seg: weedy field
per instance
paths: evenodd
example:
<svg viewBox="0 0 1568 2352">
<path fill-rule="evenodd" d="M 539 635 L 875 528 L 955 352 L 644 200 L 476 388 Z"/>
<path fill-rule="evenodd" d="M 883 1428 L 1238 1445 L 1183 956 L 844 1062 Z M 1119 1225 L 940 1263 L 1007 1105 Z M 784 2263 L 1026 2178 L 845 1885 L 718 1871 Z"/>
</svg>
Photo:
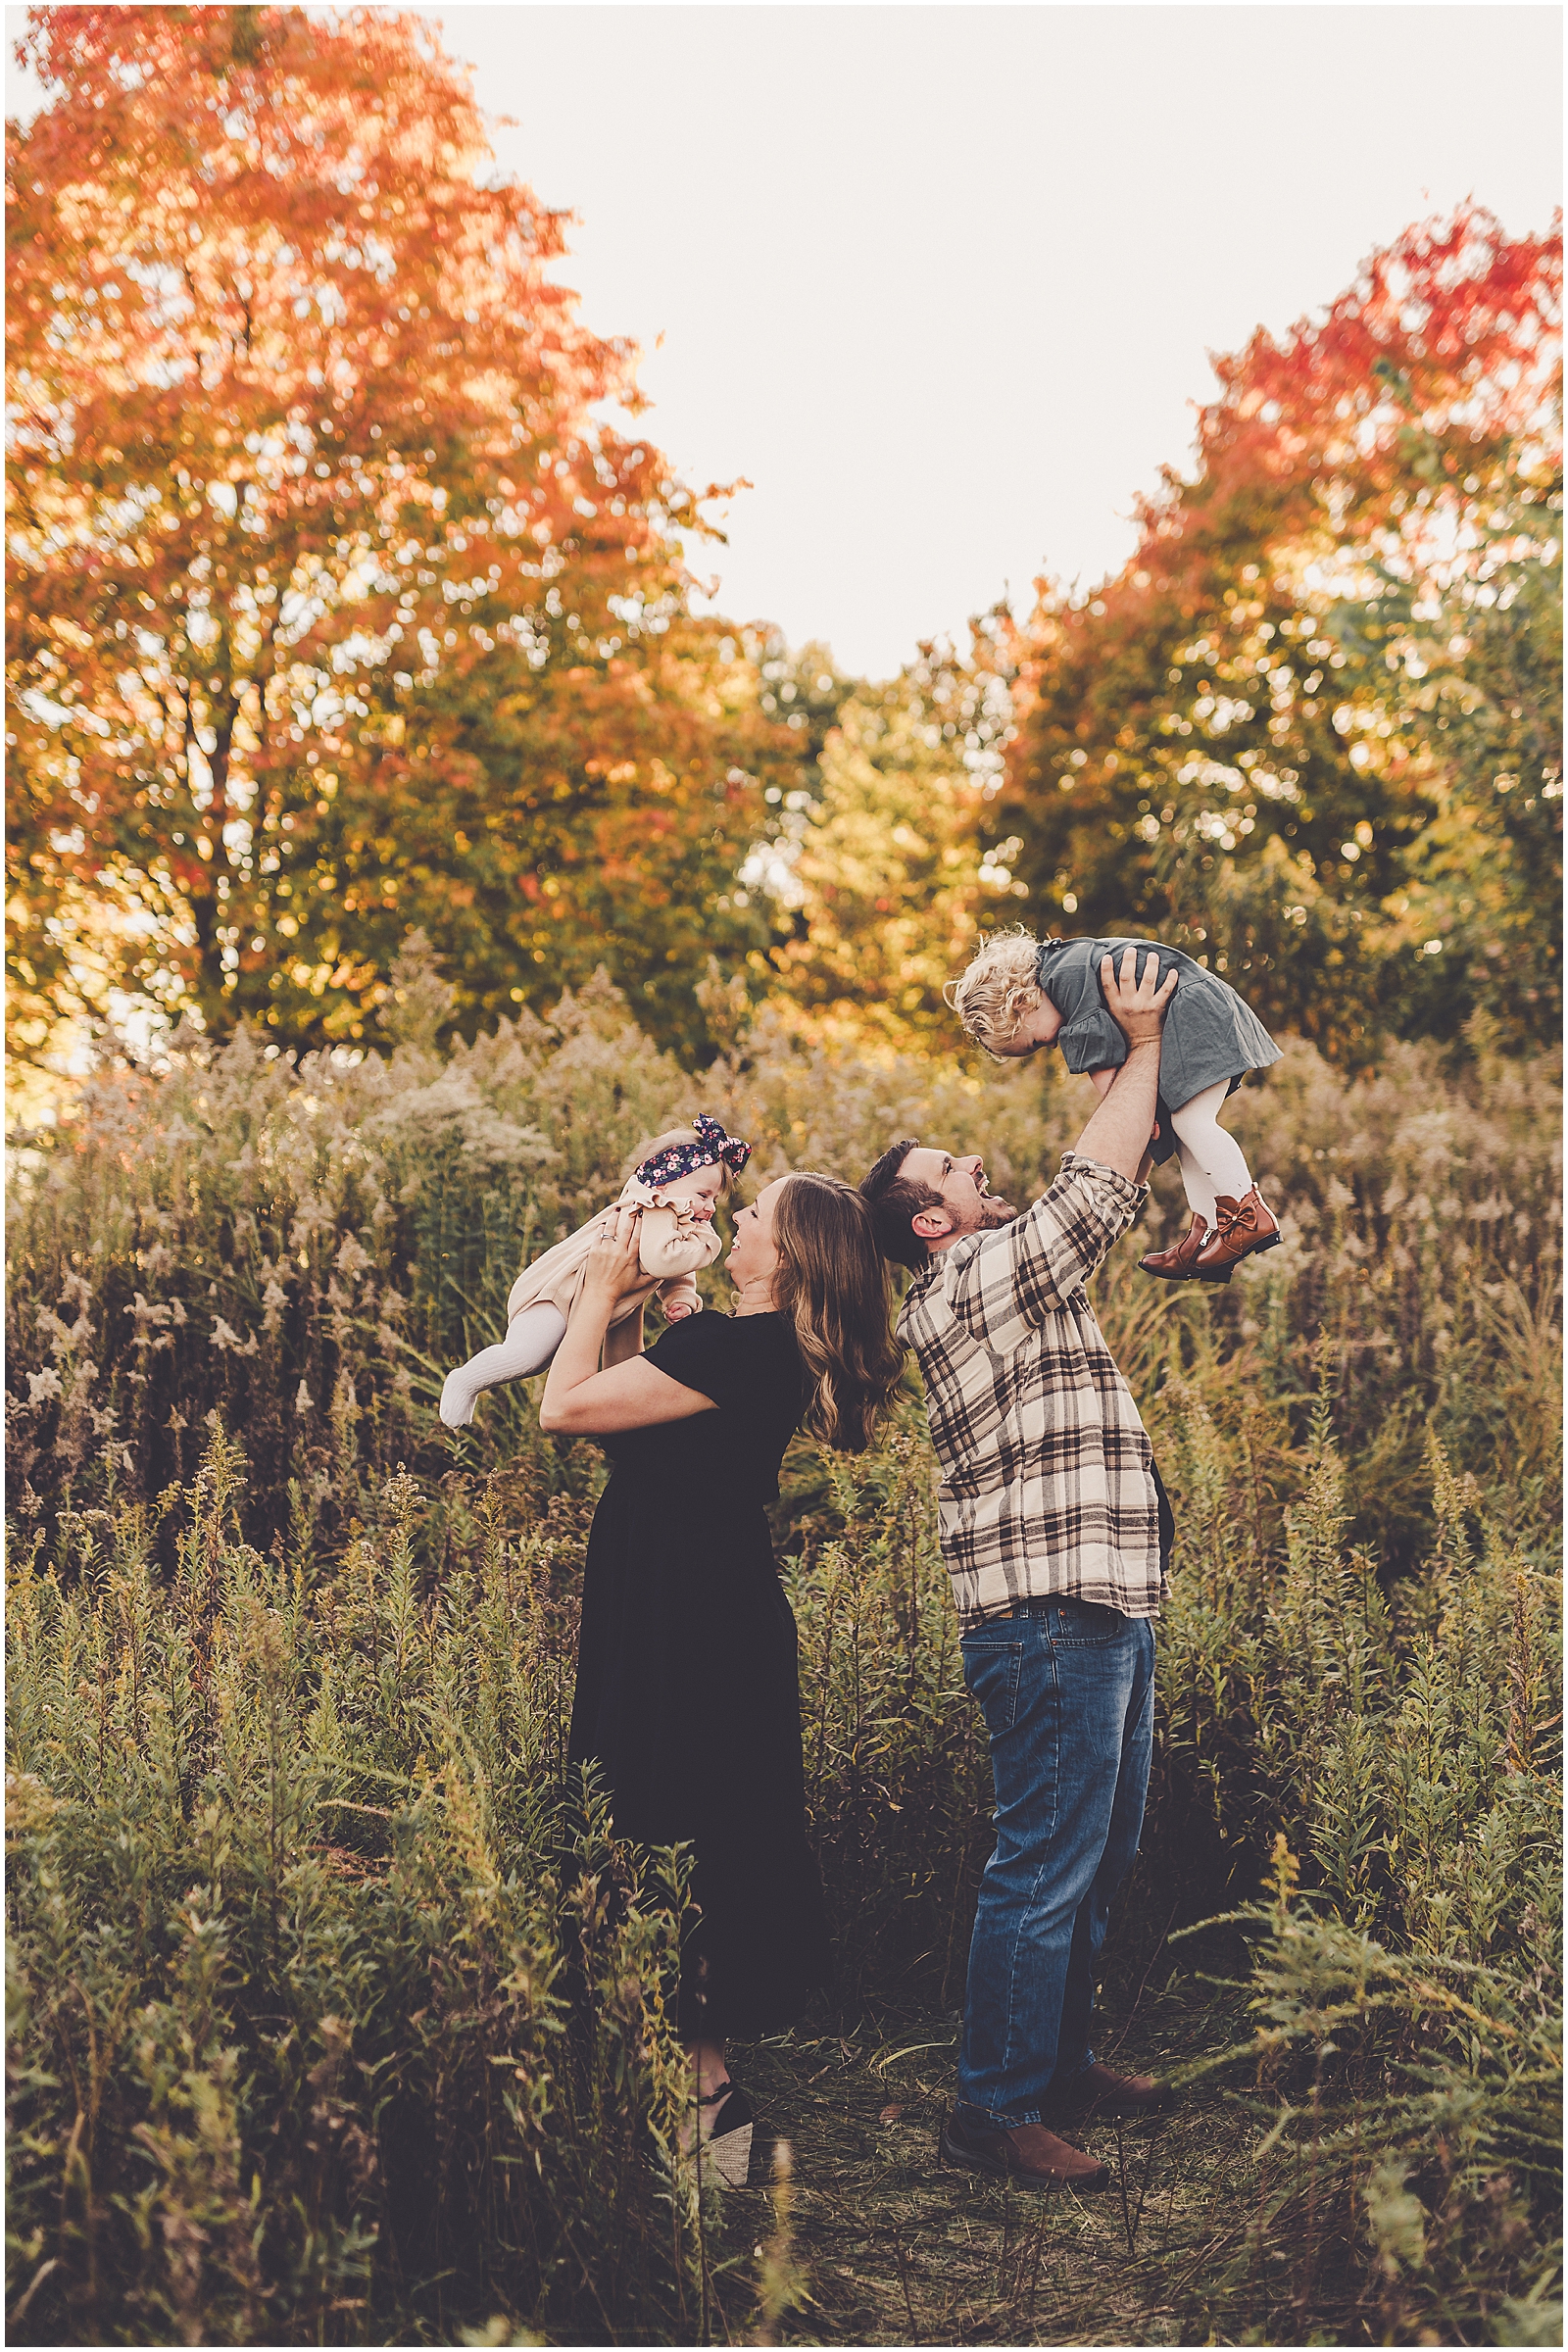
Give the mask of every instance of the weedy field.
<svg viewBox="0 0 1568 2352">
<path fill-rule="evenodd" d="M 1354 1085 L 1298 1049 L 1237 1113 L 1291 1237 L 1217 1296 L 1152 1290 L 1119 1250 L 1095 1292 L 1177 1500 L 1183 1545 L 1161 1640 L 1159 1730 L 1150 1826 L 1107 1950 L 1102 2047 L 1185 2078 L 1185 2104 L 1157 2134 L 1106 2138 L 1117 2183 L 1101 2199 L 1030 2204 L 935 2165 L 975 1882 L 987 1848 L 986 1768 L 935 1540 L 930 1458 L 912 1387 L 875 1453 L 854 1460 L 792 1448 L 776 1535 L 801 1631 L 808 1792 L 835 1923 L 837 1981 L 798 2034 L 737 2055 L 765 2122 L 753 2189 L 700 2202 L 674 2152 L 683 2091 L 668 2004 L 683 1863 L 616 1846 L 596 1791 L 563 1785 L 578 1579 L 602 1457 L 541 1438 L 525 1392 L 496 1394 L 457 1438 L 433 1418 L 441 1370 L 493 1330 L 517 1260 L 600 1203 L 643 1134 L 702 1106 L 759 1142 L 758 1173 L 813 1164 L 856 1175 L 900 1133 L 984 1148 L 997 1189 L 1027 1192 L 1087 1113 L 1088 1094 L 907 1060 L 841 1060 L 765 1016 L 696 1085 L 652 1050 L 603 987 L 471 1048 L 436 1049 L 446 994 L 417 955 L 406 961 L 386 1055 L 287 1063 L 243 1035 L 220 1052 L 188 1040 L 160 1075 L 106 1068 L 65 1125 L 16 1153 L 8 1358 L 13 1521 L 8 1615 L 9 2338 L 23 2342 L 1560 2342 L 1557 1073 L 1469 1042 L 1462 1061 L 1405 1049 Z"/>
</svg>

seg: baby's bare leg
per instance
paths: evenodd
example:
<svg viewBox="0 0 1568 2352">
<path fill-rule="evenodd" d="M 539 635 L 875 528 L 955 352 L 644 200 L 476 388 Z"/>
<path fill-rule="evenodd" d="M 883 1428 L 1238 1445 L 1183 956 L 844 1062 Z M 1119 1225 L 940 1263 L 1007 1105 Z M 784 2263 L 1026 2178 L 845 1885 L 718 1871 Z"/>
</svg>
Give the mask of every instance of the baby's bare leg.
<svg viewBox="0 0 1568 2352">
<path fill-rule="evenodd" d="M 501 1383 L 530 1376 L 547 1368 L 565 1330 L 565 1316 L 548 1300 L 524 1308 L 511 1321 L 505 1341 L 484 1349 L 446 1377 L 440 1404 L 440 1417 L 447 1426 L 456 1427 L 470 1423 L 477 1395 Z"/>
</svg>

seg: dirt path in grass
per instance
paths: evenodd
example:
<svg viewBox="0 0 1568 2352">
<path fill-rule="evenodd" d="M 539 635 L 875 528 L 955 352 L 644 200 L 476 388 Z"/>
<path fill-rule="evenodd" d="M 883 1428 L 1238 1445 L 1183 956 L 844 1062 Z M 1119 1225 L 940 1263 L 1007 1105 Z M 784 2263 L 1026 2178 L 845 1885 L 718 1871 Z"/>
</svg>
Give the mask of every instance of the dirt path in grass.
<svg viewBox="0 0 1568 2352">
<path fill-rule="evenodd" d="M 1241 2340 L 1281 2310 L 1281 2284 L 1264 2280 L 1249 2251 L 1261 2181 L 1251 2154 L 1261 2133 L 1231 2091 L 1209 2077 L 1158 2125 L 1100 2125 L 1082 2138 L 1113 2171 L 1108 2191 L 1033 2197 L 941 2163 L 936 2132 L 951 2093 L 957 2021 L 938 2018 L 849 2037 L 793 2038 L 734 2053 L 760 2112 L 752 2180 L 766 2181 L 775 2138 L 790 2141 L 792 2256 L 808 2296 L 784 2317 L 784 2342 L 860 2345 L 1152 2345 Z M 1234 2040 L 1238 2018 L 1190 1984 L 1146 1997 L 1120 2045 L 1114 2015 L 1098 2044 L 1120 2070 L 1164 2073 Z M 724 2200 L 713 2340 L 743 2340 L 751 2329 L 758 2251 L 775 2229 L 767 2190 L 754 2186 Z"/>
</svg>

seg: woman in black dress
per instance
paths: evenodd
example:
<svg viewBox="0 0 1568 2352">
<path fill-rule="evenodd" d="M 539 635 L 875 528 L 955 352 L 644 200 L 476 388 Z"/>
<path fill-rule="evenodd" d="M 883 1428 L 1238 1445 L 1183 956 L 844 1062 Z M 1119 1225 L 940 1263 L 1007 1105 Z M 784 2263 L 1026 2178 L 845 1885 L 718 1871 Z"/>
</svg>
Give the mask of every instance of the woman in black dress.
<svg viewBox="0 0 1568 2352">
<path fill-rule="evenodd" d="M 787 1442 L 802 1421 L 837 1447 L 862 1449 L 897 1379 L 901 1354 L 891 1337 L 885 1274 L 859 1196 L 833 1177 L 800 1172 L 770 1183 L 739 1216 L 726 1266 L 739 1294 L 733 1315 L 704 1312 L 669 1328 L 650 1350 L 601 1372 L 600 1352 L 613 1310 L 648 1280 L 639 1267 L 635 1210 L 615 1210 L 589 1259 L 582 1294 L 551 1369 L 539 1414 L 545 1430 L 598 1436 L 615 1465 L 596 1510 L 587 1558 L 569 1756 L 597 1762 L 612 1792 L 616 1833 L 649 1845 L 692 1842 L 697 1925 L 683 1948 L 679 2022 L 695 2070 L 702 2132 L 722 2178 L 743 2178 L 751 2134 L 751 2107 L 727 2078 L 724 2037 L 779 2032 L 797 2020 L 826 1962 L 820 1881 L 806 1836 L 795 1624 L 778 1580 L 765 1514 Z"/>
</svg>

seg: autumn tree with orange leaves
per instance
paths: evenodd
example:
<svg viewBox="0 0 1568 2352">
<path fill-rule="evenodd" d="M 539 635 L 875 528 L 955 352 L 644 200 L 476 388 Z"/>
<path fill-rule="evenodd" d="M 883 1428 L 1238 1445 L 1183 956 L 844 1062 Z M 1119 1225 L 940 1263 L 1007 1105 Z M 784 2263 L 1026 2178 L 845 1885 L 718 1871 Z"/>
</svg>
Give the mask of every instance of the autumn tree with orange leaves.
<svg viewBox="0 0 1568 2352">
<path fill-rule="evenodd" d="M 1469 207 L 1449 222 L 1411 229 L 1373 259 L 1323 318 L 1218 362 L 1220 396 L 1201 415 L 1193 478 L 1172 475 L 1142 513 L 1141 546 L 1119 576 L 1080 603 L 1047 592 L 1014 643 L 1020 722 L 994 823 L 1010 832 L 1035 921 L 1070 931 L 1156 928 L 1215 961 L 1272 1021 L 1353 1062 L 1371 1056 L 1385 1033 L 1449 1035 L 1483 1009 L 1498 1042 L 1526 1046 L 1555 1037 L 1560 1019 L 1560 240 L 1507 237 L 1486 213 Z"/>
<path fill-rule="evenodd" d="M 36 1053 L 60 1020 L 140 998 L 221 1030 L 246 1015 L 290 1044 L 362 1036 L 407 930 L 422 924 L 459 987 L 467 1022 L 551 997 L 606 960 L 653 1033 L 700 1052 L 702 1018 L 691 990 L 710 954 L 739 958 L 766 933 L 729 887 L 756 823 L 751 753 L 771 740 L 744 650 L 688 614 L 675 529 L 702 529 L 701 508 L 651 443 L 595 420 L 596 403 L 636 403 L 630 348 L 588 333 L 554 275 L 564 224 L 520 185 L 498 183 L 468 80 L 415 17 L 366 9 L 330 23 L 290 8 L 91 7 L 34 10 L 27 42 L 54 102 L 8 141 L 8 357 L 14 416 L 8 607 L 9 897 L 15 1027 Z"/>
<path fill-rule="evenodd" d="M 1125 570 L 1087 600 L 1045 591 L 1026 624 L 993 615 L 967 658 L 923 654 L 893 688 L 868 690 L 690 610 L 676 533 L 703 530 L 703 507 L 649 441 L 601 421 L 607 399 L 636 415 L 631 350 L 588 333 L 556 278 L 564 225 L 519 185 L 498 183 L 467 77 L 411 15 L 96 6 L 33 10 L 27 44 L 53 103 L 9 140 L 9 939 L 12 1041 L 45 1061 L 60 1023 L 149 1002 L 219 1031 L 247 1016 L 286 1045 L 370 1038 L 395 956 L 417 925 L 454 981 L 467 1031 L 609 966 L 652 1035 L 700 1060 L 715 1041 L 698 985 L 710 959 L 822 1017 L 954 1041 L 939 984 L 990 912 L 1068 929 L 1159 928 L 1226 969 L 1271 1021 L 1356 1062 L 1388 1033 L 1452 1036 L 1479 1010 L 1517 1048 L 1554 1035 L 1560 1008 L 1560 242 L 1508 237 L 1478 208 L 1404 233 L 1320 317 L 1222 361 L 1190 476 L 1167 475 Z"/>
</svg>

